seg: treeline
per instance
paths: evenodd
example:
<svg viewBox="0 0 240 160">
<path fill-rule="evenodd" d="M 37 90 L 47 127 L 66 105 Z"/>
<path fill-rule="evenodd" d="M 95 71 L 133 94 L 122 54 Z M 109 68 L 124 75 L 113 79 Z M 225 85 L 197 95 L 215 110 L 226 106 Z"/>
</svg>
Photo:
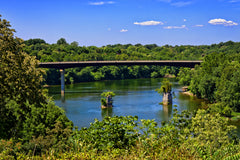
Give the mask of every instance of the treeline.
<svg viewBox="0 0 240 160">
<path fill-rule="evenodd" d="M 229 42 L 210 45 L 194 46 L 169 46 L 171 45 L 160 46 L 153 44 L 144 45 L 138 44 L 134 45 L 130 44 L 121 45 L 121 44 L 102 46 L 103 47 L 89 46 L 79 46 L 77 42 L 73 42 L 68 44 L 64 38 L 60 38 L 56 44 L 47 44 L 43 39 L 30 39 L 24 42 L 25 44 L 24 51 L 30 55 L 35 57 L 42 62 L 69 61 L 89 61 L 112 60 L 201 60 L 207 55 L 214 52 L 223 52 L 228 54 L 240 52 L 240 43 L 229 41 Z M 92 67 L 80 68 L 66 69 L 66 84 L 75 83 L 85 81 L 111 80 L 118 79 L 148 78 L 152 77 L 153 78 L 162 77 L 168 74 L 177 75 L 180 68 L 164 66 L 166 67 L 152 66 L 133 66 L 129 67 L 125 66 L 107 66 L 103 67 Z M 47 74 L 45 83 L 50 84 L 60 84 L 60 73 L 53 69 L 47 69 Z"/>
<path fill-rule="evenodd" d="M 219 53 L 215 52 L 210 54 L 205 57 L 203 63 L 199 66 L 198 66 L 193 70 L 185 68 L 180 70 L 179 75 L 180 83 L 185 85 L 189 85 L 189 90 L 198 97 L 207 99 L 209 101 L 215 104 L 210 106 L 210 109 L 214 112 L 218 112 L 226 116 L 231 116 L 232 111 L 240 111 L 240 56 L 239 52 L 230 53 L 226 52 L 221 52 Z M 231 46 L 234 47 L 234 45 Z"/>
<path fill-rule="evenodd" d="M 36 56 L 36 58 L 42 62 L 68 61 L 91 61 L 114 60 L 197 60 L 201 59 L 205 56 L 213 52 L 236 53 L 240 53 L 240 42 L 235 42 L 229 41 L 224 43 L 222 42 L 218 44 L 207 45 L 193 46 L 189 45 L 183 46 L 173 46 L 167 45 L 163 46 L 159 46 L 155 44 L 150 44 L 146 45 L 136 44 L 135 45 L 129 44 L 122 45 L 122 44 L 109 45 L 100 47 L 92 46 L 79 46 L 77 42 L 73 42 L 68 44 L 64 38 L 60 38 L 56 44 L 47 44 L 44 40 L 40 39 L 30 39 L 25 41 L 26 46 L 24 48 L 25 52 L 32 56 Z"/>
</svg>

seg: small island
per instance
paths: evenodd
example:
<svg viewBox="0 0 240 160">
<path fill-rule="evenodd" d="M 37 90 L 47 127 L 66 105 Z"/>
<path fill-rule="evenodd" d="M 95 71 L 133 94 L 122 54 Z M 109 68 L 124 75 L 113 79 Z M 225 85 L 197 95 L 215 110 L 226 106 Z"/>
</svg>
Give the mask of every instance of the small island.
<svg viewBox="0 0 240 160">
<path fill-rule="evenodd" d="M 163 94 L 163 99 L 162 104 L 164 105 L 168 105 L 172 104 L 172 84 L 168 79 L 164 79 L 162 82 L 161 87 L 155 90 L 160 94 Z"/>
<path fill-rule="evenodd" d="M 104 92 L 100 95 L 102 96 L 101 101 L 101 108 L 104 109 L 104 108 L 113 107 L 112 103 L 113 103 L 112 97 L 116 96 L 115 95 L 115 93 L 110 91 L 106 91 L 108 92 Z"/>
</svg>

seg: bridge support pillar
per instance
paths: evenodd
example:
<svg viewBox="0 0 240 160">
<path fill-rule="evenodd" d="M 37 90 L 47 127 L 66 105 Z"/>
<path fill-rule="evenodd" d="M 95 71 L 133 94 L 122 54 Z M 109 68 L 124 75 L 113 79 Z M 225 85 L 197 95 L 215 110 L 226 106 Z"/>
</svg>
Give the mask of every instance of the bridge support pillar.
<svg viewBox="0 0 240 160">
<path fill-rule="evenodd" d="M 61 77 L 61 96 L 64 96 L 65 94 L 65 77 L 64 79 L 65 70 L 64 69 L 60 69 Z"/>
</svg>

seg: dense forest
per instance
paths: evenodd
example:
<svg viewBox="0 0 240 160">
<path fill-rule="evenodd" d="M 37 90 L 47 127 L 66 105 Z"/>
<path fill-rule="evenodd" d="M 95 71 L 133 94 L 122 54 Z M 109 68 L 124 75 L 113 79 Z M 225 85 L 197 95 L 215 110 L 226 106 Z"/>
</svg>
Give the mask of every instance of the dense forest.
<svg viewBox="0 0 240 160">
<path fill-rule="evenodd" d="M 234 132 L 235 127 L 228 124 L 228 119 L 220 116 L 220 114 L 211 110 L 199 110 L 195 113 L 191 114 L 186 111 L 179 113 L 175 108 L 173 117 L 169 122 L 159 125 L 153 120 L 140 120 L 135 116 L 117 117 L 106 117 L 101 121 L 96 120 L 91 124 L 89 128 L 74 129 L 72 122 L 68 120 L 63 110 L 55 105 L 42 86 L 43 80 L 44 70 L 37 68 L 38 64 L 36 57 L 42 61 L 44 57 L 48 57 L 53 60 L 62 60 L 68 56 L 73 60 L 71 54 L 77 57 L 82 55 L 90 55 L 95 57 L 93 52 L 97 50 L 97 47 L 88 53 L 68 52 L 62 51 L 69 47 L 80 49 L 84 48 L 89 51 L 89 47 L 78 47 L 76 43 L 68 45 L 64 39 L 59 40 L 56 44 L 49 45 L 42 40 L 30 40 L 25 42 L 21 39 L 14 36 L 15 31 L 7 20 L 0 17 L 0 91 L 0 159 L 240 159 L 240 146 L 239 139 Z M 156 48 L 174 51 L 178 48 L 186 48 L 181 51 L 177 51 L 172 57 L 177 57 L 191 49 L 202 50 L 202 52 L 191 54 L 186 57 L 199 59 L 203 58 L 204 62 L 193 70 L 181 68 L 179 74 L 180 82 L 189 85 L 189 89 L 196 95 L 208 99 L 213 102 L 221 102 L 221 106 L 226 106 L 238 109 L 239 95 L 239 49 L 239 43 L 229 42 L 208 46 L 185 46 L 175 47 L 167 46 L 159 47 L 155 45 L 149 45 L 156 47 L 150 48 L 141 45 L 129 46 L 124 49 L 124 45 L 117 45 L 111 49 L 115 58 L 122 55 L 128 55 L 127 48 L 139 48 L 146 49 L 146 53 L 142 53 L 147 60 L 147 55 L 158 55 L 161 51 L 154 51 Z M 104 52 L 95 54 L 106 58 L 108 54 Z M 113 51 L 118 46 L 120 53 Z M 129 52 L 129 56 L 134 53 L 140 53 L 138 52 Z M 54 59 L 54 55 L 53 50 L 57 52 Z M 96 72 L 101 70 L 101 68 L 96 68 Z M 37 50 L 36 46 L 42 46 Z M 87 58 L 83 60 L 93 60 Z"/>
<path fill-rule="evenodd" d="M 236 52 L 231 54 L 224 52 L 216 53 L 218 52 L 213 52 L 205 57 L 203 62 L 200 66 L 196 66 L 194 70 L 183 68 L 180 71 L 178 75 L 180 80 L 180 83 L 184 85 L 189 85 L 189 90 L 198 97 L 207 99 L 211 103 L 215 104 L 210 106 L 211 111 L 220 113 L 226 116 L 231 116 L 232 111 L 240 111 L 240 58 L 239 53 Z"/>
<path fill-rule="evenodd" d="M 43 39 L 31 39 L 24 41 L 25 44 L 24 51 L 30 55 L 35 57 L 42 62 L 67 61 L 73 61 L 118 60 L 202 60 L 207 55 L 214 52 L 219 53 L 223 52 L 227 54 L 240 53 L 240 42 L 227 41 L 229 42 L 210 45 L 194 46 L 171 46 L 167 45 L 163 46 L 159 46 L 155 44 L 143 45 L 139 44 L 133 45 L 129 44 L 123 45 L 120 44 L 103 46 L 102 47 L 90 46 L 87 47 L 83 46 L 78 46 L 78 42 L 73 42 L 69 45 L 64 38 L 58 40 L 56 44 L 47 44 Z M 151 78 L 163 77 L 167 74 L 177 75 L 179 70 L 177 67 L 159 66 L 130 66 L 132 67 L 124 66 L 105 66 L 103 67 L 94 67 L 78 68 L 66 69 L 65 80 L 67 84 L 85 81 L 111 80 L 118 79 Z M 60 76 L 59 72 L 53 69 L 47 69 L 47 74 L 45 84 L 60 84 Z"/>
</svg>

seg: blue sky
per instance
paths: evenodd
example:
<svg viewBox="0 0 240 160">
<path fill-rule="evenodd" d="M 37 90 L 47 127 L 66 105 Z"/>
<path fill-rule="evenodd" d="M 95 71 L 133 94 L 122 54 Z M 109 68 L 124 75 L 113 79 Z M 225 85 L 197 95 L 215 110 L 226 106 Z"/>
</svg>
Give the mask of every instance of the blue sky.
<svg viewBox="0 0 240 160">
<path fill-rule="evenodd" d="M 40 38 L 51 44 L 56 43 L 58 39 L 65 38 L 69 44 L 74 41 L 78 42 L 80 46 L 91 46 L 89 45 L 101 46 L 111 44 L 129 44 L 127 43 L 135 44 L 139 43 L 143 44 L 172 45 L 197 45 L 217 43 L 231 40 L 236 42 L 240 42 L 240 0 L 0 0 L 0 13 L 4 19 L 10 21 L 13 28 L 18 32 L 15 35 L 26 40 L 32 38 Z"/>
</svg>

